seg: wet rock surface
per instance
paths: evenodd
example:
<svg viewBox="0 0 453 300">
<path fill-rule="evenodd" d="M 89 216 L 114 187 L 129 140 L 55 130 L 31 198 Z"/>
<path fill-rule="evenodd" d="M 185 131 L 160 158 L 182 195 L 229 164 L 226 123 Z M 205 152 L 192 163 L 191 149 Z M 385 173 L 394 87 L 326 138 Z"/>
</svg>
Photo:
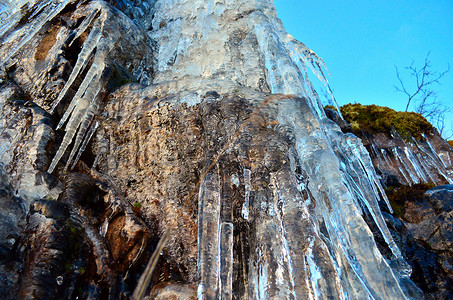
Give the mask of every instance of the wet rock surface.
<svg viewBox="0 0 453 300">
<path fill-rule="evenodd" d="M 413 266 L 413 273 L 411 277 L 424 292 L 427 299 L 450 299 L 453 295 L 452 285 L 453 281 L 452 264 L 451 265 L 453 256 L 451 244 L 452 234 L 452 222 L 451 218 L 452 210 L 451 204 L 453 199 L 453 187 L 450 185 L 442 185 L 426 191 L 422 198 L 405 198 L 403 214 L 399 218 L 386 214 L 386 220 L 394 235 L 407 260 Z"/>
<path fill-rule="evenodd" d="M 9 181 L 15 190 L 14 194 L 24 199 L 25 210 L 28 210 L 30 204 L 33 200 L 45 197 L 51 197 L 56 198 L 61 190 L 61 185 L 56 179 L 45 172 L 50 162 L 53 144 L 55 140 L 55 136 L 53 128 L 53 122 L 50 115 L 25 95 L 23 91 L 15 84 L 10 81 L 1 84 L 0 102 L 2 106 L 0 117 L 1 122 L 0 127 L 1 136 L 0 151 L 0 161 L 4 167 L 4 172 L 10 176 Z"/>
<path fill-rule="evenodd" d="M 4 299 L 13 299 L 18 291 L 20 275 L 19 274 L 23 266 L 23 262 L 18 253 L 17 249 L 20 236 L 25 224 L 26 209 L 24 204 L 24 200 L 14 195 L 14 190 L 9 182 L 9 177 L 0 165 L 0 280 L 0 297 Z"/>
</svg>

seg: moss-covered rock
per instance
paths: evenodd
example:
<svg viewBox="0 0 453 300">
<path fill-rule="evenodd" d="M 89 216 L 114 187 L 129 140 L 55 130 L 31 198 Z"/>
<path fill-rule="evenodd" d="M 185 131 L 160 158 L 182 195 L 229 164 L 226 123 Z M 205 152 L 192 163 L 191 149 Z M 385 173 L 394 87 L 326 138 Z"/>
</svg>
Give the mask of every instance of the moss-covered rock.
<svg viewBox="0 0 453 300">
<path fill-rule="evenodd" d="M 404 217 L 406 210 L 407 203 L 412 202 L 419 203 L 423 201 L 425 197 L 425 192 L 430 189 L 434 187 L 434 184 L 428 184 L 423 183 L 410 186 L 405 185 L 393 186 L 388 187 L 385 191 L 392 207 L 396 216 L 405 219 Z"/>
<path fill-rule="evenodd" d="M 434 127 L 420 114 L 412 112 L 398 112 L 390 108 L 374 105 L 348 104 L 340 107 L 340 110 L 345 120 L 350 123 L 354 132 L 360 135 L 363 131 L 367 131 L 371 133 L 385 133 L 390 134 L 393 128 L 404 138 L 407 139 L 412 136 L 416 139 L 420 140 L 423 133 L 430 133 L 435 131 Z"/>
</svg>

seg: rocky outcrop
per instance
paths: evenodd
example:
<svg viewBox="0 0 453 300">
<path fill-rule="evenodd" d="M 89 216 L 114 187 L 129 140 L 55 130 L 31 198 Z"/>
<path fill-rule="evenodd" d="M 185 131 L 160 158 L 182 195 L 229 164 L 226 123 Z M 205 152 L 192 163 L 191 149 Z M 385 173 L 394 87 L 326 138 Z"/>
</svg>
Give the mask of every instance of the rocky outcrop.
<svg viewBox="0 0 453 300">
<path fill-rule="evenodd" d="M 326 108 L 326 112 L 327 116 L 339 125 L 343 132 L 352 132 L 360 137 L 370 156 L 377 172 L 385 185 L 390 186 L 401 185 L 412 185 L 422 183 L 430 183 L 435 185 L 448 184 L 452 183 L 453 165 L 453 150 L 445 140 L 432 127 L 428 130 L 418 129 L 416 124 L 407 124 L 406 126 L 411 126 L 421 131 L 416 132 L 417 136 L 405 132 L 404 137 L 394 128 L 385 129 L 385 126 L 379 125 L 375 125 L 377 128 L 368 128 L 374 125 L 370 124 L 362 124 L 362 129 L 358 124 L 354 131 L 349 123 L 345 122 L 334 109 Z M 355 114 L 370 113 L 366 118 L 370 120 L 375 120 L 383 117 L 386 112 L 376 106 L 370 107 L 377 107 L 374 111 L 358 104 Z M 354 105 L 349 104 L 345 109 L 354 109 Z M 399 114 L 388 108 L 384 110 L 391 110 L 395 115 Z M 403 122 L 403 120 L 397 120 L 393 122 Z M 423 117 L 419 116 L 426 122 Z"/>
<path fill-rule="evenodd" d="M 20 277 L 19 273 L 24 264 L 17 255 L 18 249 L 18 242 L 25 224 L 25 218 L 27 210 L 24 204 L 25 201 L 19 197 L 15 196 L 14 190 L 9 182 L 8 177 L 2 167 L 0 167 L 0 255 L 0 297 L 7 299 L 12 299 L 17 295 Z"/>
<path fill-rule="evenodd" d="M 23 91 L 16 85 L 8 81 L 2 84 L 2 91 L 0 95 L 0 102 L 2 105 L 2 109 L 0 113 L 1 127 L 1 138 L 0 159 L 6 173 L 10 174 L 9 181 L 14 189 L 14 194 L 20 197 L 24 200 L 24 205 L 26 212 L 32 200 L 48 197 L 56 198 L 61 190 L 61 186 L 57 180 L 46 172 L 48 166 L 51 158 L 48 152 L 52 148 L 55 138 L 52 119 L 50 115 L 35 103 L 27 98 Z"/>
<path fill-rule="evenodd" d="M 421 140 L 411 139 L 410 141 L 406 141 L 395 132 L 394 137 L 390 138 L 385 134 L 374 134 L 365 138 L 364 145 L 368 150 L 379 175 L 390 185 L 394 185 L 398 183 L 406 185 L 411 185 L 421 183 L 432 183 L 436 185 L 452 183 L 451 179 L 453 170 L 453 152 L 451 147 L 436 133 L 424 135 Z"/>
<path fill-rule="evenodd" d="M 375 168 L 386 188 L 386 192 L 394 209 L 395 214 L 384 213 L 386 222 L 405 258 L 413 268 L 412 279 L 425 293 L 426 299 L 450 299 L 453 295 L 452 285 L 453 275 L 451 266 L 452 256 L 451 240 L 453 232 L 451 213 L 452 189 L 451 185 L 441 185 L 431 188 L 435 185 L 451 182 L 453 149 L 434 131 L 420 135 L 419 139 L 412 137 L 402 138 L 394 129 L 391 135 L 386 132 L 370 132 L 370 130 L 356 128 L 355 133 L 360 136 L 363 143 L 369 153 Z M 343 120 L 335 110 L 326 107 L 327 116 L 337 123 L 344 132 L 352 132 L 352 126 Z"/>
<path fill-rule="evenodd" d="M 453 296 L 452 283 L 452 250 L 451 246 L 452 228 L 451 212 L 452 190 L 451 185 L 439 186 L 424 192 L 424 186 L 418 185 L 411 188 L 406 188 L 403 194 L 400 190 L 394 191 L 400 193 L 398 200 L 398 217 L 385 214 L 386 220 L 393 235 L 404 255 L 413 268 L 412 278 L 425 293 L 426 299 L 449 299 Z"/>
<path fill-rule="evenodd" d="M 424 288 L 437 299 L 447 299 L 453 297 L 453 291 L 452 287 L 453 279 L 453 250 L 452 246 L 453 236 L 452 216 L 453 186 L 448 185 L 437 187 L 429 190 L 425 193 L 423 201 L 414 203 L 406 202 L 405 213 L 403 217 L 407 222 L 405 223 L 409 232 L 413 237 L 416 242 L 422 245 L 429 250 L 430 259 L 426 259 L 425 257 L 415 256 L 418 253 L 414 253 L 414 265 L 416 271 L 423 274 Z"/>
</svg>

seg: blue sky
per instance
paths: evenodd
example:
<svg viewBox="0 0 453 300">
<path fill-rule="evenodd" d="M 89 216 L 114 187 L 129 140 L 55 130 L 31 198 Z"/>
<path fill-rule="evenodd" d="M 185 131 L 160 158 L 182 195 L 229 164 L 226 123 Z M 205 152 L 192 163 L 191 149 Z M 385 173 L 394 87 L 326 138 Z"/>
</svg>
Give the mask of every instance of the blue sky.
<svg viewBox="0 0 453 300">
<path fill-rule="evenodd" d="M 433 71 L 444 71 L 450 63 L 451 70 L 441 81 L 441 85 L 434 86 L 439 100 L 452 108 L 447 117 L 448 128 L 453 123 L 453 0 L 413 0 L 381 1 L 371 0 L 354 1 L 346 0 L 340 1 L 324 0 L 312 1 L 290 0 L 274 0 L 278 15 L 282 20 L 287 31 L 297 39 L 305 44 L 323 58 L 331 75 L 329 80 L 339 105 L 350 103 L 374 104 L 390 107 L 397 110 L 404 110 L 407 99 L 405 95 L 394 91 L 394 87 L 398 82 L 395 72 L 395 64 L 402 70 L 413 61 L 415 66 L 422 66 L 426 55 L 430 50 L 430 58 Z M 402 78 L 409 84 L 415 82 L 407 76 Z"/>
</svg>

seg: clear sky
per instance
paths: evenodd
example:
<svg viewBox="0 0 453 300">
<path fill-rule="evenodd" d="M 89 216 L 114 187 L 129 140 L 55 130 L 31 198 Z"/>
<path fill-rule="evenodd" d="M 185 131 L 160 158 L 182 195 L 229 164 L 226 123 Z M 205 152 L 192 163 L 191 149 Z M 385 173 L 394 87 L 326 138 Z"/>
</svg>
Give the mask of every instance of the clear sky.
<svg viewBox="0 0 453 300">
<path fill-rule="evenodd" d="M 357 1 L 345 0 L 341 1 L 323 0 L 274 0 L 278 14 L 288 32 L 323 58 L 331 75 L 329 80 L 339 105 L 351 103 L 373 104 L 387 106 L 400 111 L 404 110 L 407 100 L 404 94 L 396 93 L 394 87 L 398 82 L 395 71 L 395 65 L 403 71 L 413 60 L 415 66 L 422 66 L 426 55 L 430 51 L 430 58 L 433 71 L 444 71 L 450 63 L 451 70 L 441 81 L 441 85 L 434 86 L 439 101 L 448 106 L 452 107 L 452 111 L 447 116 L 448 127 L 453 124 L 453 0 L 403 0 L 389 1 L 365 0 Z M 405 82 L 410 83 L 415 82 L 406 76 Z"/>
</svg>

